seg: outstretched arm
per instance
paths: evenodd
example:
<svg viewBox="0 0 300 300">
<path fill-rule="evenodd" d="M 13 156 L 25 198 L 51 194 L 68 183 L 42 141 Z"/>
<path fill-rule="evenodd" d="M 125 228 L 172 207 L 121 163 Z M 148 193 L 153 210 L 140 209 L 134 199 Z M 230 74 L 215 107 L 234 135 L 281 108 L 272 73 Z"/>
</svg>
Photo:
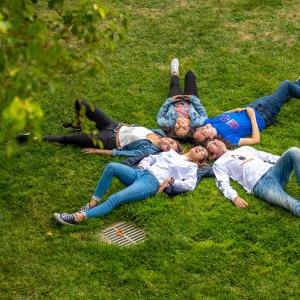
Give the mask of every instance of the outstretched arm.
<svg viewBox="0 0 300 300">
<path fill-rule="evenodd" d="M 90 154 L 105 155 L 112 156 L 112 150 L 99 149 L 91 148 L 84 148 L 80 151 L 86 154 Z"/>
<path fill-rule="evenodd" d="M 246 110 L 247 110 L 247 114 L 251 122 L 252 130 L 252 136 L 249 138 L 242 138 L 240 139 L 238 144 L 239 146 L 250 145 L 256 144 L 260 142 L 260 133 L 256 119 L 255 112 L 253 108 L 247 107 Z"/>
<path fill-rule="evenodd" d="M 231 200 L 234 205 L 240 208 L 244 208 L 248 207 L 248 203 L 243 199 L 239 197 L 237 193 L 230 185 L 230 179 L 226 169 L 223 165 L 214 162 L 213 169 L 216 179 L 216 184 L 218 188 L 223 194 L 227 199 Z"/>
</svg>

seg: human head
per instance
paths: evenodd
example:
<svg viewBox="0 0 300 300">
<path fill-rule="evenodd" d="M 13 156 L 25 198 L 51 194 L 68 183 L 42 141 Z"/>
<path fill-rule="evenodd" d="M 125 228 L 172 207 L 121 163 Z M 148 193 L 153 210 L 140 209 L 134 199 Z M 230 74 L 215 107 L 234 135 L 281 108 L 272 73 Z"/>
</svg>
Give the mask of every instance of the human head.
<svg viewBox="0 0 300 300">
<path fill-rule="evenodd" d="M 188 134 L 191 128 L 190 127 L 190 120 L 187 118 L 177 118 L 174 128 L 174 130 L 176 137 L 181 138 L 185 138 Z"/>
<path fill-rule="evenodd" d="M 211 155 L 212 159 L 216 159 L 223 155 L 227 150 L 226 144 L 222 141 L 218 139 L 214 139 L 214 140 L 208 142 L 206 147 L 208 151 Z"/>
<path fill-rule="evenodd" d="M 208 123 L 208 124 L 202 126 L 195 129 L 194 136 L 193 136 L 195 140 L 196 141 L 202 144 L 206 142 L 208 140 L 210 140 L 216 137 L 217 135 L 217 131 L 212 125 Z"/>
<path fill-rule="evenodd" d="M 160 139 L 160 147 L 163 152 L 168 151 L 171 149 L 175 150 L 177 152 L 181 152 L 181 148 L 179 142 L 171 138 L 167 137 L 164 137 Z"/>
<path fill-rule="evenodd" d="M 208 156 L 209 156 L 208 152 L 204 147 L 200 146 L 196 146 L 191 149 L 190 150 L 187 154 L 189 161 L 191 161 L 197 163 L 198 165 L 202 165 L 204 163 L 208 161 Z"/>
</svg>

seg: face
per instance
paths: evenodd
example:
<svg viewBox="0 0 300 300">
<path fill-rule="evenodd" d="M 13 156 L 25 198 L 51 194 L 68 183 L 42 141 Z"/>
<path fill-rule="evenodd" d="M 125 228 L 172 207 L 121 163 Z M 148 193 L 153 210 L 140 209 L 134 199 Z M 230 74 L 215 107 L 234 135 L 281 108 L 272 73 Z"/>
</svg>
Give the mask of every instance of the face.
<svg viewBox="0 0 300 300">
<path fill-rule="evenodd" d="M 176 151 L 178 151 L 178 146 L 177 144 L 173 139 L 169 138 L 161 138 L 160 142 L 160 146 L 162 151 L 170 151 L 168 150 L 172 149 Z"/>
<path fill-rule="evenodd" d="M 189 133 L 190 129 L 190 120 L 186 118 L 178 118 L 175 124 L 174 129 L 177 137 L 182 138 L 186 136 Z"/>
<path fill-rule="evenodd" d="M 197 129 L 194 135 L 194 139 L 199 142 L 202 143 L 209 139 L 212 139 L 217 136 L 217 132 L 215 128 L 210 124 L 207 124 L 198 128 Z"/>
<path fill-rule="evenodd" d="M 217 158 L 224 154 L 227 150 L 226 145 L 221 141 L 217 139 L 216 139 L 209 142 L 208 141 L 207 148 L 210 154 L 212 154 L 214 158 Z"/>
<path fill-rule="evenodd" d="M 193 148 L 189 151 L 189 157 L 191 161 L 197 162 L 199 163 L 208 158 L 208 153 L 206 149 L 201 146 L 197 146 Z"/>
</svg>

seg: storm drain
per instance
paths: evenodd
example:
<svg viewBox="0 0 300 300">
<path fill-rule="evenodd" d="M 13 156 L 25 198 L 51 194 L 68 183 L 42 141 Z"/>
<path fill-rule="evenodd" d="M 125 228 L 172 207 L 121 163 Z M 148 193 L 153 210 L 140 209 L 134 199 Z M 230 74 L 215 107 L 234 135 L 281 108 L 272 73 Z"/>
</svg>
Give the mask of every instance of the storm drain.
<svg viewBox="0 0 300 300">
<path fill-rule="evenodd" d="M 137 228 L 133 225 L 129 223 L 125 222 L 118 222 L 120 223 L 116 223 L 109 227 L 103 230 L 101 234 L 103 240 L 108 243 L 121 245 L 124 246 L 128 246 L 130 245 L 139 243 L 143 241 L 146 237 L 146 236 L 145 232 L 141 229 Z"/>
</svg>

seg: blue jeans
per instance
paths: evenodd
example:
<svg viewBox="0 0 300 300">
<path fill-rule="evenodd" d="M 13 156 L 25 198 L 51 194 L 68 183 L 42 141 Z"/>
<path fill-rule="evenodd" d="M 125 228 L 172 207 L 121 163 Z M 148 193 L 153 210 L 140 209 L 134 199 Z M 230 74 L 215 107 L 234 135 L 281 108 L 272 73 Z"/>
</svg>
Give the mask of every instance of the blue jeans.
<svg viewBox="0 0 300 300">
<path fill-rule="evenodd" d="M 149 171 L 140 169 L 135 169 L 119 163 L 109 163 L 106 167 L 98 183 L 94 194 L 93 199 L 99 200 L 106 192 L 110 186 L 114 177 L 117 177 L 123 184 L 127 186 L 126 188 L 108 197 L 106 201 L 85 213 L 87 218 L 99 217 L 107 214 L 117 206 L 123 203 L 136 201 L 145 199 L 155 194 L 158 190 L 160 185 L 157 179 Z"/>
<path fill-rule="evenodd" d="M 294 170 L 296 174 L 298 184 L 300 185 L 300 149 L 296 147 L 293 147 L 284 152 L 280 158 L 273 167 L 270 168 L 256 184 L 253 190 L 254 194 L 260 198 L 272 204 L 277 205 L 286 209 L 292 212 L 295 216 L 300 216 L 300 201 L 287 194 L 283 189 L 289 180 L 292 171 Z"/>
<path fill-rule="evenodd" d="M 272 95 L 262 97 L 246 105 L 253 108 L 263 117 L 267 125 L 271 124 L 276 115 L 279 113 L 282 106 L 286 101 L 292 98 L 296 98 L 300 99 L 300 82 L 298 81 L 294 83 L 290 81 L 287 80 L 283 81 Z"/>
</svg>

